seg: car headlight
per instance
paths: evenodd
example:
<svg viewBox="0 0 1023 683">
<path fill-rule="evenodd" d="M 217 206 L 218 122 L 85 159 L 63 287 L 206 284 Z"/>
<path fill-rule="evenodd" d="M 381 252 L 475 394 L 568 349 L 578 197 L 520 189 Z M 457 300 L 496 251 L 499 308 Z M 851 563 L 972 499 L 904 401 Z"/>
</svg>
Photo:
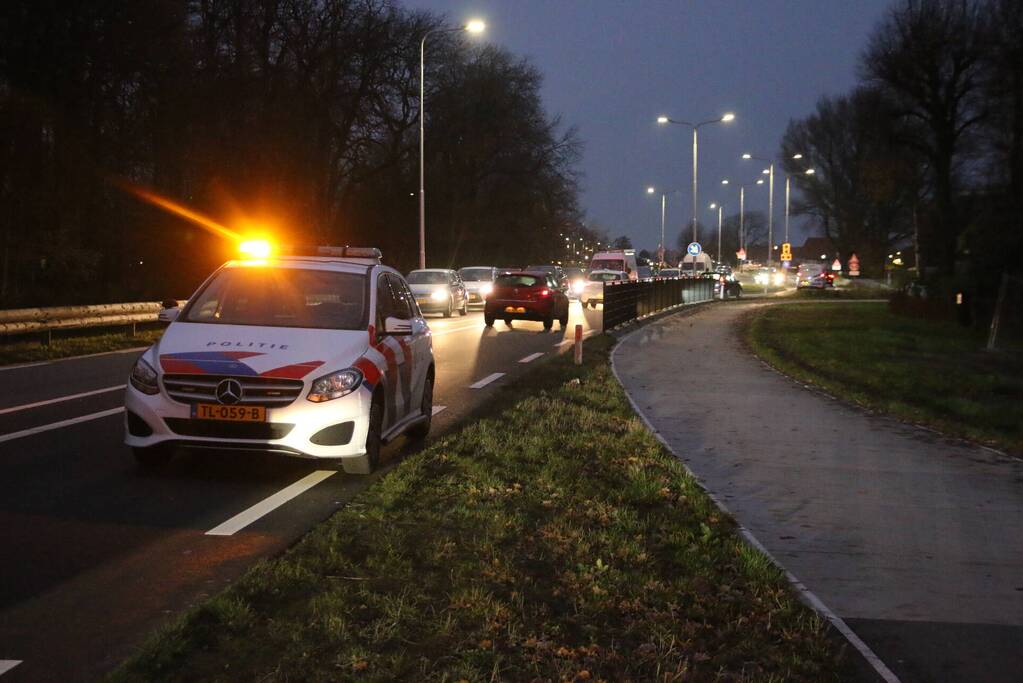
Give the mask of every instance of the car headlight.
<svg viewBox="0 0 1023 683">
<path fill-rule="evenodd" d="M 776 273 L 773 278 L 774 284 L 779 285 L 783 284 L 784 282 L 784 275 L 780 273 Z"/>
<path fill-rule="evenodd" d="M 572 288 L 575 293 L 580 293 L 584 291 L 585 287 L 585 281 L 581 280 L 577 280 L 572 283 Z"/>
<path fill-rule="evenodd" d="M 485 283 L 480 286 L 479 290 L 479 294 L 484 297 L 492 293 L 493 289 L 493 285 L 490 283 Z"/>
<path fill-rule="evenodd" d="M 442 290 L 435 290 L 431 293 L 430 298 L 434 301 L 439 302 L 444 300 L 448 297 L 448 293 Z"/>
<path fill-rule="evenodd" d="M 141 357 L 136 362 L 132 368 L 130 376 L 130 382 L 133 387 L 144 394 L 151 395 L 155 395 L 160 391 L 157 382 L 157 374 L 153 367 Z"/>
<path fill-rule="evenodd" d="M 344 370 L 326 375 L 313 381 L 307 399 L 312 402 L 323 402 L 342 397 L 353 392 L 360 387 L 364 376 L 358 369 L 349 368 Z"/>
</svg>

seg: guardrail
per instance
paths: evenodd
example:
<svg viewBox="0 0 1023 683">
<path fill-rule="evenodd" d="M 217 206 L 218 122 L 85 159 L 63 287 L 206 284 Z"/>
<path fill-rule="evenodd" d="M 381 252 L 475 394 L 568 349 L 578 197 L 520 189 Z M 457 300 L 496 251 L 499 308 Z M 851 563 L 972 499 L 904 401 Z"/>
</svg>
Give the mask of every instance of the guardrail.
<svg viewBox="0 0 1023 683">
<path fill-rule="evenodd" d="M 678 306 L 712 300 L 714 292 L 714 281 L 707 278 L 693 278 L 657 278 L 639 281 L 605 282 L 603 292 L 603 329 L 608 330 L 663 310 Z"/>
<path fill-rule="evenodd" d="M 158 323 L 158 313 L 166 307 L 160 302 L 134 302 L 110 304 L 0 310 L 0 337 L 39 333 L 45 333 L 45 342 L 49 341 L 52 332 L 62 330 L 82 329 L 96 327 L 130 326 L 130 333 L 134 335 L 136 323 Z"/>
</svg>

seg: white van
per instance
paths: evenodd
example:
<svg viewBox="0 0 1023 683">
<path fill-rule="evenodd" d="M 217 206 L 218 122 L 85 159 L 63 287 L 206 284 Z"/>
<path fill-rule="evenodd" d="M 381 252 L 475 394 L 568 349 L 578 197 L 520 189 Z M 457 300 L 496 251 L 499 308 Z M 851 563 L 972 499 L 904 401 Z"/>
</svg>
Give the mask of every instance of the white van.
<svg viewBox="0 0 1023 683">
<path fill-rule="evenodd" d="M 680 265 L 681 275 L 686 276 L 701 275 L 706 272 L 713 271 L 713 264 L 712 259 L 704 252 L 695 256 L 688 254 L 685 255 Z"/>
<path fill-rule="evenodd" d="M 613 249 L 595 253 L 592 258 L 589 269 L 590 272 L 601 270 L 608 271 L 621 271 L 627 273 L 630 280 L 637 280 L 637 263 L 634 249 Z"/>
</svg>

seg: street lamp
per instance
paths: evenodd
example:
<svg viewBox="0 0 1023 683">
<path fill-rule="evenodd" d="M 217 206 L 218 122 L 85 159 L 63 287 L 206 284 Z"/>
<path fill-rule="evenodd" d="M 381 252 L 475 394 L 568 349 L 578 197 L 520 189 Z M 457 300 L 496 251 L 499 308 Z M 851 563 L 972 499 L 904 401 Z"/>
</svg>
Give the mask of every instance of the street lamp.
<svg viewBox="0 0 1023 683">
<path fill-rule="evenodd" d="M 722 217 L 723 205 L 719 203 L 711 203 L 709 207 L 711 209 L 717 209 L 718 217 L 718 234 L 717 257 L 717 263 L 721 265 L 721 246 L 722 224 Z M 726 184 L 727 184 L 727 181 L 722 181 Z"/>
<path fill-rule="evenodd" d="M 785 198 L 785 237 L 784 242 L 789 243 L 789 227 L 790 205 L 790 184 L 791 174 L 786 173 Z M 803 170 L 804 175 L 813 175 L 816 171 L 812 168 L 808 168 Z M 800 153 L 796 153 L 790 159 L 800 161 L 804 156 Z"/>
<path fill-rule="evenodd" d="M 763 173 L 769 176 L 769 194 L 768 241 L 768 253 L 767 266 L 770 266 L 772 258 L 771 246 L 773 238 L 773 191 L 774 169 L 774 162 L 766 158 L 755 156 L 749 153 L 744 153 L 741 159 L 748 160 L 757 160 L 769 163 L 769 168 L 764 170 Z"/>
<path fill-rule="evenodd" d="M 423 34 L 421 41 L 420 60 L 419 136 L 419 154 L 420 158 L 419 171 L 419 268 L 423 270 L 426 266 L 425 245 L 425 149 L 424 145 L 425 131 L 425 49 L 427 38 L 433 33 L 447 33 L 463 31 L 473 34 L 479 34 L 485 31 L 486 25 L 482 20 L 472 19 L 462 26 L 446 28 L 441 27 L 432 29 Z"/>
<path fill-rule="evenodd" d="M 695 123 L 679 120 L 675 120 L 663 115 L 657 117 L 658 124 L 672 124 L 688 126 L 692 128 L 693 134 L 692 159 L 693 171 L 693 181 L 692 190 L 693 198 L 692 211 L 693 233 L 693 242 L 697 241 L 698 174 L 698 129 L 705 125 L 716 123 L 728 123 L 735 119 L 735 113 L 727 112 L 720 117 Z"/>
<path fill-rule="evenodd" d="M 660 192 L 661 198 L 661 239 L 660 246 L 661 252 L 659 255 L 659 263 L 664 264 L 664 253 L 666 249 L 665 240 L 666 206 L 666 197 L 669 195 L 679 193 L 681 190 L 672 190 L 664 192 Z M 647 194 L 654 194 L 658 192 L 655 187 L 651 186 L 646 189 Z"/>
</svg>

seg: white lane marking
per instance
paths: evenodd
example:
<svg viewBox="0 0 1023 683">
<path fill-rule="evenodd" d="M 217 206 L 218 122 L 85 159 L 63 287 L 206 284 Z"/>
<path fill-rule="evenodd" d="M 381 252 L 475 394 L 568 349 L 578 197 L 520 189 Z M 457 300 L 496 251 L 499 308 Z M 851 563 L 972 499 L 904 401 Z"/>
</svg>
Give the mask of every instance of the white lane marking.
<svg viewBox="0 0 1023 683">
<path fill-rule="evenodd" d="M 0 435 L 0 443 L 9 441 L 61 428 L 118 414 L 124 411 L 123 407 L 116 408 L 89 414 L 82 416 L 65 420 L 4 435 Z"/>
<path fill-rule="evenodd" d="M 0 371 L 13 370 L 21 369 L 45 365 L 51 364 L 51 361 L 40 361 L 38 362 L 30 362 L 12 365 L 9 365 L 0 367 Z M 6 659 L 1 661 L 7 661 Z"/>
<path fill-rule="evenodd" d="M 12 407 L 0 409 L 0 415 L 11 413 L 51 404 L 72 400 L 80 398 L 114 391 L 124 389 L 126 385 L 122 384 L 91 391 L 69 395 L 52 399 L 44 400 Z"/>
<path fill-rule="evenodd" d="M 441 336 L 446 334 L 458 332 L 471 329 L 482 329 L 483 326 L 477 323 L 477 324 L 468 325 L 454 328 L 449 328 L 443 329 L 439 331 L 432 331 L 432 336 Z"/>
<path fill-rule="evenodd" d="M 480 389 L 495 381 L 499 379 L 506 374 L 501 372 L 497 372 L 491 374 L 484 378 L 469 386 L 469 388 L 474 389 Z"/>
<path fill-rule="evenodd" d="M 205 535 L 220 536 L 229 536 L 246 527 L 277 508 L 296 497 L 338 472 L 334 470 L 317 470 L 299 480 L 210 530 Z"/>
<path fill-rule="evenodd" d="M 527 356 L 523 358 L 518 361 L 520 363 L 529 363 L 545 354 L 542 352 L 537 352 Z"/>
<path fill-rule="evenodd" d="M 0 676 L 7 672 L 19 665 L 23 660 L 0 660 Z"/>
<path fill-rule="evenodd" d="M 797 592 L 797 596 L 835 627 L 860 654 L 886 683 L 901 683 L 899 679 L 862 639 L 814 593 L 763 546 L 761 542 L 743 525 L 737 523 L 738 531 L 744 540 L 763 554 L 782 571 L 788 581 Z M 610 364 L 612 372 L 625 394 L 628 401 L 649 432 L 675 457 L 690 476 L 697 482 L 704 492 L 721 511 L 735 519 L 735 516 L 716 494 L 711 491 L 706 484 L 682 459 L 663 436 L 652 424 L 626 389 L 617 371 L 616 360 L 617 353 L 632 336 L 643 328 L 638 328 L 620 338 L 610 355 Z"/>
<path fill-rule="evenodd" d="M 439 405 L 436 405 L 432 406 L 432 416 L 437 414 L 443 411 L 447 408 L 447 406 Z"/>
</svg>

